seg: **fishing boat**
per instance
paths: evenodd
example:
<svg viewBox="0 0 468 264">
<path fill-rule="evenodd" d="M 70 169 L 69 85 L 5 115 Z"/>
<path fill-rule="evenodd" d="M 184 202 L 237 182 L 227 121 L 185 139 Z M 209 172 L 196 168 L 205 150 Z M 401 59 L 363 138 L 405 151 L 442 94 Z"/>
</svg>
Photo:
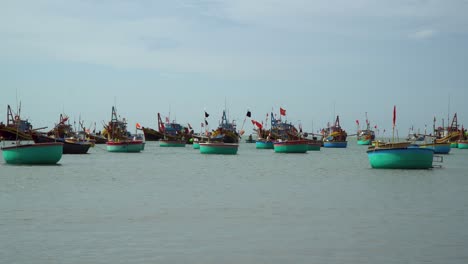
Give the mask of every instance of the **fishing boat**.
<svg viewBox="0 0 468 264">
<path fill-rule="evenodd" d="M 80 138 L 74 130 L 69 122 L 66 122 L 70 119 L 65 115 L 61 114 L 60 116 L 59 123 L 51 130 L 46 134 L 36 132 L 32 134 L 32 138 L 35 143 L 43 143 L 58 142 L 63 143 L 63 154 L 86 154 L 93 143 L 89 141 L 84 138 Z"/>
<path fill-rule="evenodd" d="M 144 134 L 145 140 L 150 141 L 158 141 L 164 137 L 164 135 L 157 130 L 150 128 L 146 127 L 142 127 L 142 130 Z"/>
<path fill-rule="evenodd" d="M 429 148 L 421 148 L 416 145 L 414 145 L 410 142 L 394 142 L 394 131 L 396 119 L 396 108 L 394 105 L 393 116 L 393 131 L 392 142 L 388 143 L 383 143 L 375 140 L 375 146 L 370 146 L 367 151 L 369 161 L 372 168 L 383 169 L 425 169 L 432 168 L 433 166 L 434 151 Z"/>
<path fill-rule="evenodd" d="M 337 115 L 334 125 L 327 128 L 329 129 L 325 130 L 322 130 L 324 147 L 329 148 L 346 148 L 347 146 L 347 135 L 346 131 L 342 129 L 340 125 L 339 116 Z"/>
<path fill-rule="evenodd" d="M 84 127 L 83 126 L 83 131 L 77 132 L 80 134 L 84 135 L 84 138 L 90 142 L 91 142 L 94 144 L 106 144 L 107 142 L 107 137 L 103 135 L 102 131 L 97 131 L 96 133 L 96 123 L 94 123 L 94 127 L 93 130 L 89 129 L 84 129 Z"/>
<path fill-rule="evenodd" d="M 266 139 L 257 139 L 255 143 L 256 145 L 256 149 L 274 149 L 274 146 L 273 141 Z"/>
<path fill-rule="evenodd" d="M 200 147 L 200 153 L 205 154 L 224 154 L 233 155 L 237 154 L 239 145 L 239 135 L 237 131 L 235 122 L 229 122 L 226 115 L 226 111 L 224 109 L 221 122 L 216 130 L 212 132 L 208 138 L 208 142 L 199 143 Z"/>
<path fill-rule="evenodd" d="M 33 131 L 31 123 L 27 120 L 21 119 L 20 113 L 22 108 L 20 106 L 17 113 L 13 113 L 13 112 L 9 104 L 7 107 L 7 122 L 5 125 L 2 121 L 0 124 L 0 141 L 3 140 L 13 141 L 20 140 L 33 140 L 30 133 Z M 43 129 L 41 128 L 35 129 L 36 130 Z"/>
<path fill-rule="evenodd" d="M 246 140 L 245 138 L 245 142 L 248 143 L 254 143 L 257 141 L 253 139 L 251 133 Z"/>
<path fill-rule="evenodd" d="M 444 127 L 444 124 L 436 129 L 435 126 L 435 117 L 434 120 L 434 133 L 436 137 L 435 142 L 438 143 L 450 143 L 452 148 L 457 148 L 458 144 L 458 142 L 462 137 L 462 133 L 460 129 L 458 128 L 457 113 L 455 113 L 450 126 Z"/>
<path fill-rule="evenodd" d="M 263 124 L 259 122 L 252 119 L 251 121 L 254 126 L 254 130 L 257 134 L 257 139 L 255 140 L 256 148 L 257 149 L 273 149 L 274 147 L 273 141 L 271 137 L 271 132 L 268 130 L 263 128 Z M 268 119 L 268 113 L 267 115 L 267 121 Z"/>
<path fill-rule="evenodd" d="M 359 127 L 359 120 L 356 120 L 357 126 L 358 126 L 357 137 L 357 144 L 360 145 L 371 145 L 372 141 L 375 140 L 375 133 L 370 127 L 370 122 L 368 121 L 367 112 L 365 113 L 366 117 L 366 129 L 361 130 Z"/>
<path fill-rule="evenodd" d="M 458 141 L 457 148 L 462 149 L 468 149 L 468 136 L 466 132 L 465 131 L 464 127 L 462 125 L 462 129 L 461 131 L 462 135 L 460 139 Z"/>
<path fill-rule="evenodd" d="M 2 147 L 2 151 L 3 157 L 7 164 L 30 165 L 46 165 L 55 164 L 59 162 L 62 156 L 63 150 L 63 143 L 54 142 L 50 143 L 22 144 L 13 145 L 15 146 Z"/>
<path fill-rule="evenodd" d="M 105 129 L 108 136 L 108 140 L 106 144 L 108 152 L 140 152 L 144 149 L 144 144 L 143 140 L 132 139 L 131 135 L 127 130 L 127 123 L 125 119 L 119 121 L 116 111 L 115 107 L 113 105 L 112 110 L 111 121 L 106 125 Z"/>
<path fill-rule="evenodd" d="M 285 110 L 280 108 L 280 119 L 275 119 L 273 113 L 271 113 L 271 129 L 269 135 L 269 137 L 274 139 L 273 144 L 273 148 L 275 153 L 306 153 L 309 148 L 309 141 L 305 139 L 301 128 L 298 130 L 295 126 L 290 123 L 281 120 L 281 116 L 285 116 Z"/>
<path fill-rule="evenodd" d="M 284 140 L 286 141 L 279 140 L 274 142 L 274 151 L 277 153 L 305 153 L 307 152 L 309 148 L 309 144 L 307 140 L 301 140 L 297 139 L 299 140 Z"/>
<path fill-rule="evenodd" d="M 170 122 L 168 117 L 165 123 L 162 121 L 160 113 L 158 113 L 158 122 L 159 132 L 164 136 L 160 140 L 160 147 L 184 147 L 189 142 L 192 137 L 192 131 L 187 127 L 185 127 L 174 121 Z"/>
<path fill-rule="evenodd" d="M 429 143 L 419 144 L 418 146 L 421 148 L 425 148 L 433 150 L 435 154 L 449 154 L 449 153 L 451 149 L 451 143 L 437 143 L 433 142 L 435 143 Z"/>
<path fill-rule="evenodd" d="M 86 154 L 92 145 L 92 143 L 87 141 L 82 141 L 70 139 L 59 138 L 55 138 L 41 134 L 37 133 L 33 133 L 32 135 L 32 139 L 33 139 L 35 143 L 47 143 L 58 142 L 63 144 L 63 154 Z"/>
</svg>

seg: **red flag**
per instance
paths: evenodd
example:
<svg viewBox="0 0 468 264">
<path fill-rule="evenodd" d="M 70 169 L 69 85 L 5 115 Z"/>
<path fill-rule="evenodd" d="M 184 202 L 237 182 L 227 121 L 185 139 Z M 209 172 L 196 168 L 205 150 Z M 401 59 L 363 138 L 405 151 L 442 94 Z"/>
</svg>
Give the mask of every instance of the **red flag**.
<svg viewBox="0 0 468 264">
<path fill-rule="evenodd" d="M 285 116 L 286 116 L 286 110 L 282 108 L 280 108 L 280 115 Z"/>
<path fill-rule="evenodd" d="M 356 124 L 359 125 L 359 120 L 356 120 Z"/>
<path fill-rule="evenodd" d="M 394 104 L 393 117 L 393 126 L 395 126 L 396 120 L 396 107 Z"/>
<path fill-rule="evenodd" d="M 256 125 L 259 129 L 262 129 L 263 127 L 264 126 L 260 123 L 254 120 L 251 120 L 252 124 Z"/>
<path fill-rule="evenodd" d="M 138 123 L 136 123 L 136 129 L 141 129 L 141 125 Z"/>
<path fill-rule="evenodd" d="M 375 125 L 374 128 L 377 129 L 377 125 Z"/>
</svg>

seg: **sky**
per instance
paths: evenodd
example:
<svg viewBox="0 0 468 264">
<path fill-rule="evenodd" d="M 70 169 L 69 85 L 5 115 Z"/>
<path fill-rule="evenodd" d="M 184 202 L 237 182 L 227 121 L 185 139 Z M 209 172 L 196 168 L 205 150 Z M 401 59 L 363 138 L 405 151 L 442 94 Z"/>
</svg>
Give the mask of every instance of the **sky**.
<svg viewBox="0 0 468 264">
<path fill-rule="evenodd" d="M 241 128 L 248 109 L 254 119 L 262 122 L 271 111 L 279 115 L 279 108 L 286 108 L 288 121 L 296 125 L 301 124 L 305 131 L 315 131 L 333 121 L 336 115 L 340 116 L 341 126 L 351 133 L 356 130 L 356 119 L 363 125 L 366 113 L 372 126 L 391 131 L 394 105 L 397 109 L 396 126 L 401 135 L 406 135 L 410 127 L 423 131 L 426 124 L 430 133 L 435 116 L 438 127 L 456 112 L 459 123 L 468 125 L 468 0 L 255 0 L 218 1 L 86 0 L 77 1 L 45 0 L 2 1 L 0 12 L 0 120 L 5 122 L 7 105 L 17 108 L 21 101 L 21 116 L 30 120 L 34 127 L 53 127 L 62 112 L 74 120 L 82 119 L 87 127 L 96 121 L 98 130 L 110 119 L 111 109 L 114 104 L 120 116 L 127 119 L 131 128 L 137 122 L 146 127 L 157 127 L 157 113 L 183 124 L 189 123 L 197 129 L 203 121 L 204 111 L 210 114 L 208 121 L 214 129 L 225 108 Z M 243 130 L 250 131 L 253 127 L 248 118 Z"/>
</svg>

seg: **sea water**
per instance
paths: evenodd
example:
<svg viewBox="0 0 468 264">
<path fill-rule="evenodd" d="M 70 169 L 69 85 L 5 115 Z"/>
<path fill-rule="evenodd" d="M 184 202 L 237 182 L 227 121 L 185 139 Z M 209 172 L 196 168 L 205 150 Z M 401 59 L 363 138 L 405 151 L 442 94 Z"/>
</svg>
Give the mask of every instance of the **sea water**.
<svg viewBox="0 0 468 264">
<path fill-rule="evenodd" d="M 14 166 L 0 163 L 0 263 L 464 263 L 468 262 L 468 150 L 453 149 L 449 155 L 445 155 L 442 167 L 428 170 L 379 170 L 370 168 L 365 147 L 350 141 L 347 149 L 329 149 L 301 154 L 279 154 L 269 150 L 256 150 L 254 144 L 241 143 L 237 156 L 203 155 L 189 145 L 184 148 L 160 148 L 158 142 L 148 142 L 142 153 L 108 153 L 103 145 L 98 145 L 85 155 L 64 155 L 57 166 Z"/>
</svg>

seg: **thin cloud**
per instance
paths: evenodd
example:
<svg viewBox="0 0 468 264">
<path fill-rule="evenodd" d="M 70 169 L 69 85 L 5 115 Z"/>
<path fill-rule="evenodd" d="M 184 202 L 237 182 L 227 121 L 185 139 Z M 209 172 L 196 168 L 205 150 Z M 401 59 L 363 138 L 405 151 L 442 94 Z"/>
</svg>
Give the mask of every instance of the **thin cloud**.
<svg viewBox="0 0 468 264">
<path fill-rule="evenodd" d="M 434 37 L 437 33 L 437 31 L 430 29 L 423 29 L 425 30 L 420 30 L 411 34 L 410 35 L 409 37 L 413 39 L 426 39 Z"/>
</svg>

